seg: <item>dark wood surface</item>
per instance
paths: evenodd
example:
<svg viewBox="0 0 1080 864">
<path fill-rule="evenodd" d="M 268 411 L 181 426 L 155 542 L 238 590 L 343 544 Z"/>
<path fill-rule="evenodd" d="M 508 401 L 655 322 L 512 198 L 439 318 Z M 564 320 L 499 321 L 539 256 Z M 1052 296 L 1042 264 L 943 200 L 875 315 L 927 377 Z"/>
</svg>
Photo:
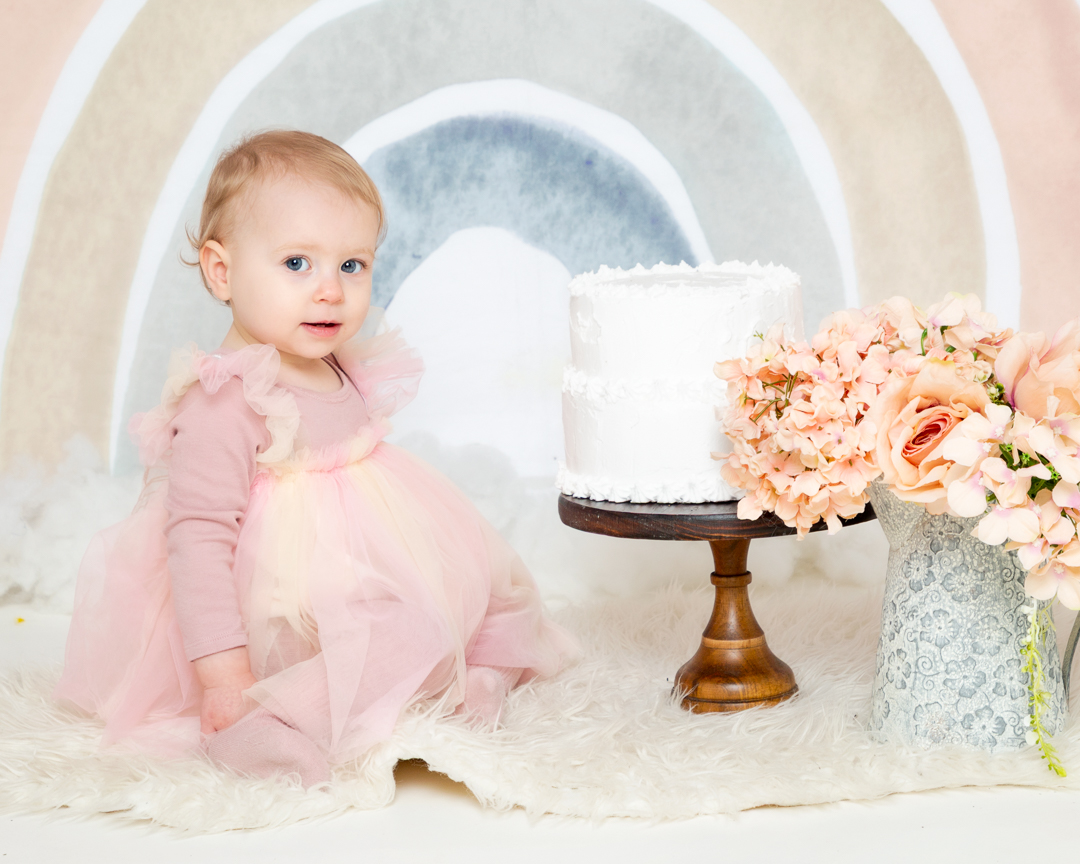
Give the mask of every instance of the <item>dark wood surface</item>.
<svg viewBox="0 0 1080 864">
<path fill-rule="evenodd" d="M 756 520 L 742 520 L 737 517 L 737 502 L 694 504 L 616 503 L 592 500 L 561 495 L 558 503 L 560 519 L 569 526 L 586 532 L 637 539 L 678 540 L 709 540 L 738 537 L 754 538 L 790 535 L 797 532 L 773 513 L 764 513 Z M 844 524 L 856 524 L 876 518 L 869 502 L 863 513 L 849 520 L 844 520 Z M 827 529 L 824 522 L 818 522 L 811 530 L 816 532 Z"/>
<path fill-rule="evenodd" d="M 736 502 L 701 504 L 637 504 L 600 502 L 561 495 L 559 501 L 559 516 L 566 525 L 587 532 L 632 539 L 703 540 L 710 542 L 715 568 L 710 578 L 716 590 L 713 609 L 697 652 L 676 674 L 674 689 L 682 694 L 681 706 L 697 713 L 730 712 L 779 704 L 795 695 L 798 689 L 792 669 L 772 652 L 753 613 L 747 589 L 752 577 L 746 566 L 750 539 L 795 534 L 795 530 L 771 513 L 765 513 L 755 521 L 738 519 Z M 876 518 L 869 503 L 863 513 L 844 524 L 855 524 Z M 824 530 L 824 523 L 818 523 L 812 530 Z"/>
</svg>

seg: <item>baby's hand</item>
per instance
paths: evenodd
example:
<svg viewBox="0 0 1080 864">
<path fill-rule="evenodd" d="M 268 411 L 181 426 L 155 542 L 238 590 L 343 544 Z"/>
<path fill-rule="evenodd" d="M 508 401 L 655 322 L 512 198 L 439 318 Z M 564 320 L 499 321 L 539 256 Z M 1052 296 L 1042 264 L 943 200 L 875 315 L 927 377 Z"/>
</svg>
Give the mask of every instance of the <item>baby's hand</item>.
<svg viewBox="0 0 1080 864">
<path fill-rule="evenodd" d="M 253 676 L 248 684 L 234 687 L 226 687 L 208 688 L 204 690 L 201 712 L 201 731 L 206 734 L 220 731 L 232 725 L 246 713 L 242 691 L 256 682 Z"/>
<path fill-rule="evenodd" d="M 239 647 L 200 658 L 194 661 L 196 672 L 204 688 L 201 710 L 201 732 L 208 734 L 228 728 L 247 712 L 242 692 L 255 684 L 256 680 L 250 670 L 249 658 L 245 647 Z"/>
</svg>

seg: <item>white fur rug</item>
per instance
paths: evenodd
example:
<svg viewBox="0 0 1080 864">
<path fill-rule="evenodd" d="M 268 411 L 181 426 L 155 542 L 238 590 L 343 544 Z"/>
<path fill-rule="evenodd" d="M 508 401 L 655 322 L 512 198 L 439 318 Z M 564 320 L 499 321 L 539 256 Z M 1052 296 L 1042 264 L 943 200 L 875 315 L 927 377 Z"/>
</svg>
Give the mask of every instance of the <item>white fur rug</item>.
<svg viewBox="0 0 1080 864">
<path fill-rule="evenodd" d="M 694 652 L 711 605 L 712 589 L 670 589 L 626 599 L 610 599 L 566 607 L 556 616 L 580 637 L 586 659 L 556 679 L 515 690 L 498 732 L 476 732 L 459 721 L 414 712 L 403 720 L 393 740 L 357 764 L 338 770 L 328 788 L 305 791 L 283 780 L 252 781 L 220 772 L 205 761 L 194 759 L 164 763 L 118 751 L 97 750 L 98 724 L 55 706 L 47 697 L 57 672 L 41 669 L 12 675 L 0 681 L 0 812 L 37 812 L 66 808 L 67 814 L 113 813 L 116 817 L 205 832 L 273 826 L 391 803 L 394 792 L 393 769 L 398 759 L 421 758 L 434 770 L 466 784 L 486 806 L 600 819 L 605 817 L 680 818 L 753 808 L 881 797 L 891 793 L 945 787 L 1006 784 L 1080 789 L 1080 725 L 1073 722 L 1055 739 L 1070 777 L 1061 780 L 1049 772 L 1032 749 L 999 757 L 954 749 L 923 752 L 873 743 L 865 731 L 881 597 L 876 589 L 796 577 L 783 586 L 752 586 L 753 605 L 774 651 L 794 668 L 800 687 L 799 697 L 781 706 L 729 715 L 692 715 L 675 706 L 669 694 L 674 671 Z"/>
</svg>

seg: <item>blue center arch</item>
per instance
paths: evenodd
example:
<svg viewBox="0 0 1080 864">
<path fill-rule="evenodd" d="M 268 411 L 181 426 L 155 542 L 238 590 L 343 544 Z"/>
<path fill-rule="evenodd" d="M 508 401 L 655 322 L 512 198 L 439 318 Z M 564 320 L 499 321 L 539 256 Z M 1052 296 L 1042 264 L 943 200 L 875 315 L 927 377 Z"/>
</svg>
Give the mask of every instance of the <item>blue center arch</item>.
<svg viewBox="0 0 1080 864">
<path fill-rule="evenodd" d="M 559 259 L 571 274 L 585 272 L 603 265 L 628 267 L 662 262 L 698 264 L 688 240 L 664 201 L 633 166 L 568 128 L 561 129 L 524 117 L 500 116 L 450 119 L 374 153 L 366 168 L 382 192 L 390 223 L 374 275 L 374 303 L 389 307 L 398 288 L 415 267 L 459 229 L 487 226 L 503 228 Z"/>
</svg>

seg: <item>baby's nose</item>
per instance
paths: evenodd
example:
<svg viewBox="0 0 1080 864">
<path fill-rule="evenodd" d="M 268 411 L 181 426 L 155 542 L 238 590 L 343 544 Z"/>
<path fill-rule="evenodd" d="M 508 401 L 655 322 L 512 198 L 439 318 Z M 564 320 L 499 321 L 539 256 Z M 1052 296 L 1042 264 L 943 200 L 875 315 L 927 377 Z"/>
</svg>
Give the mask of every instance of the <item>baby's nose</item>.
<svg viewBox="0 0 1080 864">
<path fill-rule="evenodd" d="M 344 296 L 344 292 L 336 273 L 322 278 L 319 282 L 316 292 L 316 299 L 328 302 L 339 302 Z"/>
</svg>

